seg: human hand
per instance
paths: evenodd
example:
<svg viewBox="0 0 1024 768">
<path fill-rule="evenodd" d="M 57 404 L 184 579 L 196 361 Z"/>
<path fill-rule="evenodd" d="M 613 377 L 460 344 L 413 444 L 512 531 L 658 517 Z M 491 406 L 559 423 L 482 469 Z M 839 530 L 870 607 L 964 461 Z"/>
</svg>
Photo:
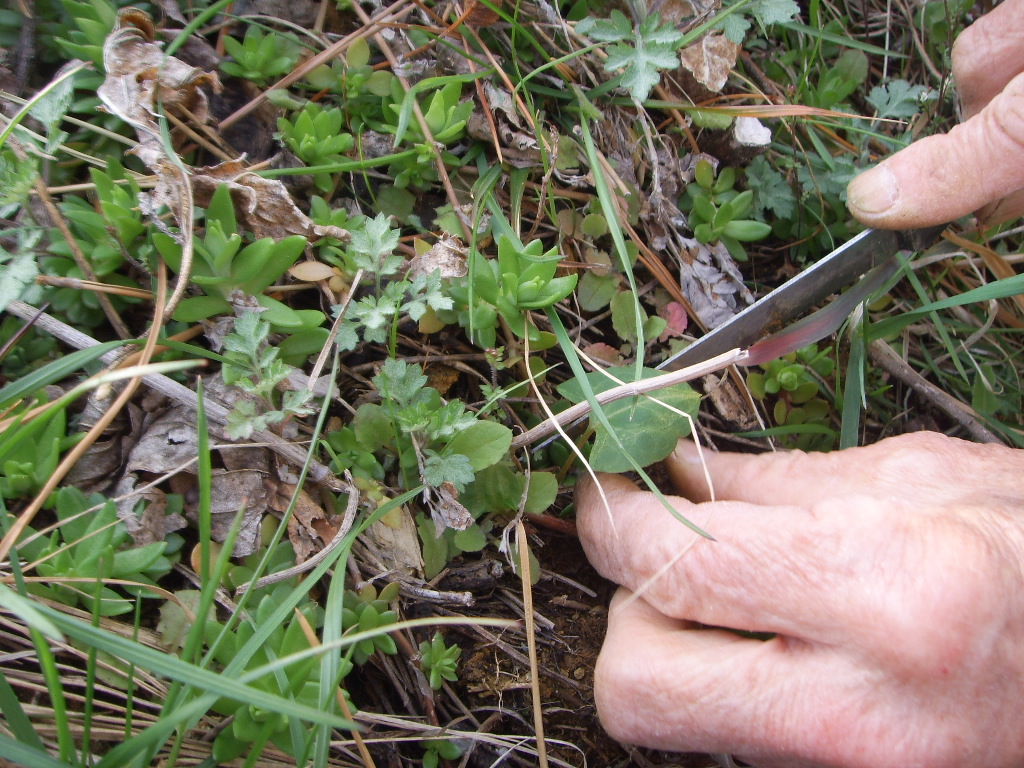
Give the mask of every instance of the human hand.
<svg viewBox="0 0 1024 768">
<path fill-rule="evenodd" d="M 818 454 L 787 452 L 754 456 L 703 452 L 719 500 L 707 503 L 709 492 L 694 445 L 683 442 L 667 463 L 671 478 L 684 497 L 669 497 L 677 510 L 716 538 L 702 539 L 680 523 L 652 496 L 618 475 L 600 476 L 611 510 L 610 518 L 593 481 L 581 484 L 577 499 L 579 534 L 588 557 L 602 575 L 624 586 L 611 603 L 607 636 L 596 668 L 595 697 L 603 725 L 618 740 L 667 750 L 731 753 L 758 766 L 983 767 L 1024 766 L 1024 451 L 965 442 L 933 433 L 913 433 L 861 448 Z M 755 640 L 710 626 L 776 634 L 770 641 Z"/>
<path fill-rule="evenodd" d="M 995 223 L 1024 215 L 1024 116 L 1024 0 L 1006 0 L 959 34 L 952 51 L 953 76 L 960 96 L 964 122 L 945 134 L 922 138 L 854 179 L 847 190 L 850 211 L 863 223 L 877 228 L 910 228 L 942 223 L 976 211 L 982 220 Z"/>
</svg>

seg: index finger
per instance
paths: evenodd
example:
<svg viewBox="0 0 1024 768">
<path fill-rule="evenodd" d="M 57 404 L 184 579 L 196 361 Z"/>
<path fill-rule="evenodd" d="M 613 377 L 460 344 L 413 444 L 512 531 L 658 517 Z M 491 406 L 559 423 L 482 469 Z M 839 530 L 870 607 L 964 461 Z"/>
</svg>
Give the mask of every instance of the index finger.
<svg viewBox="0 0 1024 768">
<path fill-rule="evenodd" d="M 606 508 L 593 481 L 582 481 L 577 492 L 577 527 L 587 556 L 601 575 L 636 592 L 670 616 L 719 627 L 780 634 L 839 645 L 853 643 L 874 648 L 890 646 L 892 627 L 901 624 L 900 590 L 865 590 L 863 584 L 872 577 L 877 581 L 880 562 L 901 564 L 905 556 L 899 520 L 882 522 L 884 511 L 869 503 L 849 514 L 855 499 L 820 504 L 813 507 L 764 507 L 737 500 L 697 505 L 676 496 L 668 499 L 675 509 L 716 538 L 710 541 L 682 525 L 658 500 L 618 475 L 599 476 L 610 508 Z M 888 627 L 883 637 L 878 626 Z"/>
<path fill-rule="evenodd" d="M 784 451 L 755 455 L 697 450 L 693 443 L 683 439 L 665 465 L 678 491 L 692 501 L 707 501 L 713 498 L 769 505 L 807 505 L 853 495 L 871 496 L 883 499 L 912 490 L 916 501 L 923 505 L 971 499 L 981 492 L 1018 488 L 1022 464 L 1020 452 L 998 445 L 980 445 L 930 432 L 917 432 L 890 438 L 869 446 L 826 453 Z"/>
</svg>

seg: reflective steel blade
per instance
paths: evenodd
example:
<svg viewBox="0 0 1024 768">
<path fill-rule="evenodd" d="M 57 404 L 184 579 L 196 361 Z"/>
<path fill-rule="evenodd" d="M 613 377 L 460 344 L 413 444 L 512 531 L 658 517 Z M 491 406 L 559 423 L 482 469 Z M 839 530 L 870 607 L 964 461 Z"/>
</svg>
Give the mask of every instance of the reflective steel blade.
<svg viewBox="0 0 1024 768">
<path fill-rule="evenodd" d="M 908 231 L 866 230 L 778 288 L 774 290 L 660 365 L 661 369 L 674 370 L 698 363 L 735 348 L 747 349 L 762 339 L 787 327 L 815 306 L 875 267 L 886 262 L 900 252 L 922 250 L 934 244 L 945 229 L 944 225 Z"/>
</svg>

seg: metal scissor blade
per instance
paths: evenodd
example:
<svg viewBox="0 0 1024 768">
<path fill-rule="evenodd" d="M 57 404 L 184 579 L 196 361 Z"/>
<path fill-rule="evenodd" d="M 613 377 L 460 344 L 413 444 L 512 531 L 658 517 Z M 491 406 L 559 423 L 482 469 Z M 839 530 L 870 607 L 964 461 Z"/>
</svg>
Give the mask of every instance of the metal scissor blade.
<svg viewBox="0 0 1024 768">
<path fill-rule="evenodd" d="M 813 265 L 754 303 L 680 352 L 659 365 L 660 369 L 673 370 L 692 365 L 736 348 L 747 349 L 762 339 L 787 327 L 816 305 L 875 267 L 884 263 L 900 252 L 922 250 L 934 244 L 947 225 L 943 225 L 908 231 L 866 230 L 835 250 Z"/>
</svg>

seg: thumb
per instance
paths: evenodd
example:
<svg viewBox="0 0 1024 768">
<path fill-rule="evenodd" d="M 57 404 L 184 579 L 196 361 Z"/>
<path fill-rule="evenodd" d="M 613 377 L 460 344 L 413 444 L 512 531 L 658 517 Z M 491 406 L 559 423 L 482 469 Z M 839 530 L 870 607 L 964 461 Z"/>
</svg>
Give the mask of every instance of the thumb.
<svg viewBox="0 0 1024 768">
<path fill-rule="evenodd" d="M 856 177 L 848 186 L 848 206 L 853 215 L 866 225 L 879 228 L 916 228 L 953 220 L 982 208 L 1024 188 L 1024 73 L 1015 77 L 984 109 L 946 134 L 927 137 L 894 154 L 874 168 Z M 1000 215 L 1006 216 L 1006 209 L 1000 209 Z"/>
</svg>

